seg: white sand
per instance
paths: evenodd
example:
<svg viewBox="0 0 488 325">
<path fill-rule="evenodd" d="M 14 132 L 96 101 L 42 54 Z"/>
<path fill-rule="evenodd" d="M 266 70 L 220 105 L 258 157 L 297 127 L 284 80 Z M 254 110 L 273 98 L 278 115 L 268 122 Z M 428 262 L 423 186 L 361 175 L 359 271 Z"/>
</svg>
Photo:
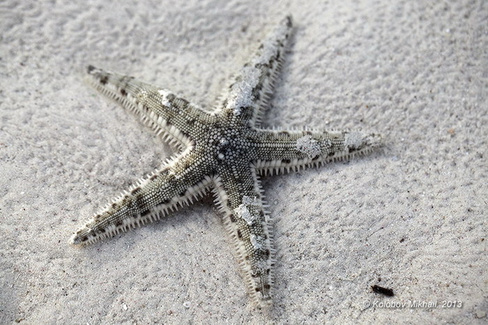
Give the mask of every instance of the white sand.
<svg viewBox="0 0 488 325">
<path fill-rule="evenodd" d="M 7 0 L 0 3 L 0 324 L 140 324 L 259 323 L 298 324 L 327 323 L 429 323 L 486 324 L 488 307 L 487 246 L 488 131 L 487 104 L 488 74 L 488 7 L 486 1 L 393 1 L 305 1 L 291 0 L 275 5 L 273 1 L 138 1 L 138 5 L 110 5 L 101 0 L 69 5 Z M 287 13 L 294 14 L 295 33 L 265 126 L 332 128 L 360 128 L 385 133 L 388 143 L 383 151 L 361 159 L 263 180 L 274 221 L 277 253 L 275 308 L 269 319 L 251 308 L 232 250 L 218 215 L 208 199 L 161 221 L 86 248 L 68 245 L 70 235 L 113 196 L 150 171 L 171 154 L 170 148 L 127 112 L 95 92 L 83 82 L 83 68 L 90 63 L 164 86 L 209 108 L 232 73 L 244 63 L 259 40 Z M 434 308 L 384 308 L 412 301 L 421 303 L 438 302 Z M 374 283 L 395 290 L 392 299 L 371 292 Z M 443 308 L 443 302 L 461 302 L 462 308 Z"/>
</svg>

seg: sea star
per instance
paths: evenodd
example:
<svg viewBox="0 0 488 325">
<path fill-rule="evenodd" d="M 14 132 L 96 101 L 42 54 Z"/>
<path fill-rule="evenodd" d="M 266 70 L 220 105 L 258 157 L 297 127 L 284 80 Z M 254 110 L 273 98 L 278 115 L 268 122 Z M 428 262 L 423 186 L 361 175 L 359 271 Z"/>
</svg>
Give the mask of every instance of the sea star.
<svg viewBox="0 0 488 325">
<path fill-rule="evenodd" d="M 275 261 L 270 218 L 258 175 L 286 172 L 367 153 L 381 145 L 381 135 L 356 131 L 293 130 L 270 130 L 259 127 L 260 122 L 283 58 L 284 51 L 292 29 L 292 17 L 286 17 L 259 47 L 254 56 L 242 69 L 212 112 L 208 112 L 167 90 L 138 81 L 132 77 L 106 72 L 92 66 L 87 67 L 88 78 L 95 88 L 138 115 L 160 135 L 175 142 L 181 150 L 179 154 L 116 198 L 72 236 L 72 244 L 88 244 L 164 217 L 170 212 L 201 197 L 212 189 L 219 210 L 223 215 L 224 223 L 234 243 L 237 256 L 251 296 L 259 307 L 270 306 L 272 302 L 273 272 Z"/>
</svg>

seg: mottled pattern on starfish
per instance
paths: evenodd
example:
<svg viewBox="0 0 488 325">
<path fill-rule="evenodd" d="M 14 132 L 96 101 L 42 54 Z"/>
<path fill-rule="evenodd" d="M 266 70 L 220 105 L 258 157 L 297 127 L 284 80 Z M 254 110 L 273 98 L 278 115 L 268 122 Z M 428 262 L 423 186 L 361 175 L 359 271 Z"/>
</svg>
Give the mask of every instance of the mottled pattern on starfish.
<svg viewBox="0 0 488 325">
<path fill-rule="evenodd" d="M 354 131 L 294 130 L 268 130 L 260 127 L 260 122 L 283 58 L 285 47 L 289 39 L 292 28 L 292 17 L 286 17 L 260 46 L 254 56 L 242 69 L 212 112 L 208 112 L 165 89 L 144 83 L 131 77 L 107 72 L 89 65 L 87 71 L 88 78 L 95 88 L 139 116 L 160 135 L 176 143 L 181 151 L 173 158 L 168 160 L 158 169 L 124 192 L 98 213 L 72 237 L 72 244 L 88 244 L 164 217 L 169 213 L 200 198 L 209 191 L 213 191 L 216 203 L 235 247 L 236 253 L 251 296 L 258 306 L 269 306 L 272 301 L 273 273 L 275 256 L 270 218 L 258 175 L 282 173 L 366 153 L 381 145 L 381 135 Z"/>
</svg>

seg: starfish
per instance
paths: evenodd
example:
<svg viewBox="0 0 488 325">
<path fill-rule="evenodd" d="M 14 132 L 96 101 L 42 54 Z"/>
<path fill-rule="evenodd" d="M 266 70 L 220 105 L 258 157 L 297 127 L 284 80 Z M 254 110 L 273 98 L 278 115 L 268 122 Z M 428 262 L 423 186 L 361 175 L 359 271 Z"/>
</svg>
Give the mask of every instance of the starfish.
<svg viewBox="0 0 488 325">
<path fill-rule="evenodd" d="M 274 278 L 275 253 L 271 222 L 259 176 L 282 173 L 344 159 L 370 152 L 382 144 L 381 134 L 354 131 L 290 130 L 264 129 L 260 124 L 274 85 L 292 29 L 292 20 L 289 16 L 282 20 L 265 41 L 261 43 L 253 57 L 240 71 L 211 112 L 205 110 L 168 90 L 139 81 L 131 77 L 103 71 L 92 66 L 87 67 L 87 78 L 95 88 L 137 115 L 158 134 L 176 144 L 179 152 L 151 174 L 144 177 L 99 212 L 82 228 L 75 233 L 71 239 L 73 244 L 86 245 L 159 219 L 212 191 L 215 197 L 215 203 L 223 217 L 223 222 L 231 238 L 250 295 L 259 308 L 272 306 L 272 290 Z"/>
</svg>

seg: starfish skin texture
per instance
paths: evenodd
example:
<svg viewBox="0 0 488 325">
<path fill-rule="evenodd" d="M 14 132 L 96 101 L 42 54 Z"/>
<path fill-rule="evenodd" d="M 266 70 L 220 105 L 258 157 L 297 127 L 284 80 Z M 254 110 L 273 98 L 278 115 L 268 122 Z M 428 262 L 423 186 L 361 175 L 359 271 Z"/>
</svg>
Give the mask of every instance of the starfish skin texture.
<svg viewBox="0 0 488 325">
<path fill-rule="evenodd" d="M 216 204 L 223 217 L 223 222 L 234 244 L 235 250 L 250 296 L 259 308 L 272 306 L 273 273 L 275 261 L 272 226 L 259 176 L 269 174 L 278 174 L 307 167 L 319 166 L 330 161 L 342 160 L 370 152 L 382 144 L 382 135 L 374 133 L 363 133 L 359 131 L 283 130 L 261 128 L 260 123 L 280 67 L 292 29 L 292 21 L 290 15 L 279 23 L 275 29 L 260 45 L 251 60 L 241 69 L 211 113 L 165 89 L 150 85 L 130 77 L 104 71 L 90 65 L 87 69 L 88 81 L 98 90 L 137 115 L 159 135 L 175 144 L 180 150 L 176 156 L 166 161 L 161 167 L 139 181 L 98 213 L 82 228 L 75 233 L 70 241 L 77 245 L 86 245 L 159 219 L 203 196 L 211 190 L 214 194 Z"/>
</svg>

